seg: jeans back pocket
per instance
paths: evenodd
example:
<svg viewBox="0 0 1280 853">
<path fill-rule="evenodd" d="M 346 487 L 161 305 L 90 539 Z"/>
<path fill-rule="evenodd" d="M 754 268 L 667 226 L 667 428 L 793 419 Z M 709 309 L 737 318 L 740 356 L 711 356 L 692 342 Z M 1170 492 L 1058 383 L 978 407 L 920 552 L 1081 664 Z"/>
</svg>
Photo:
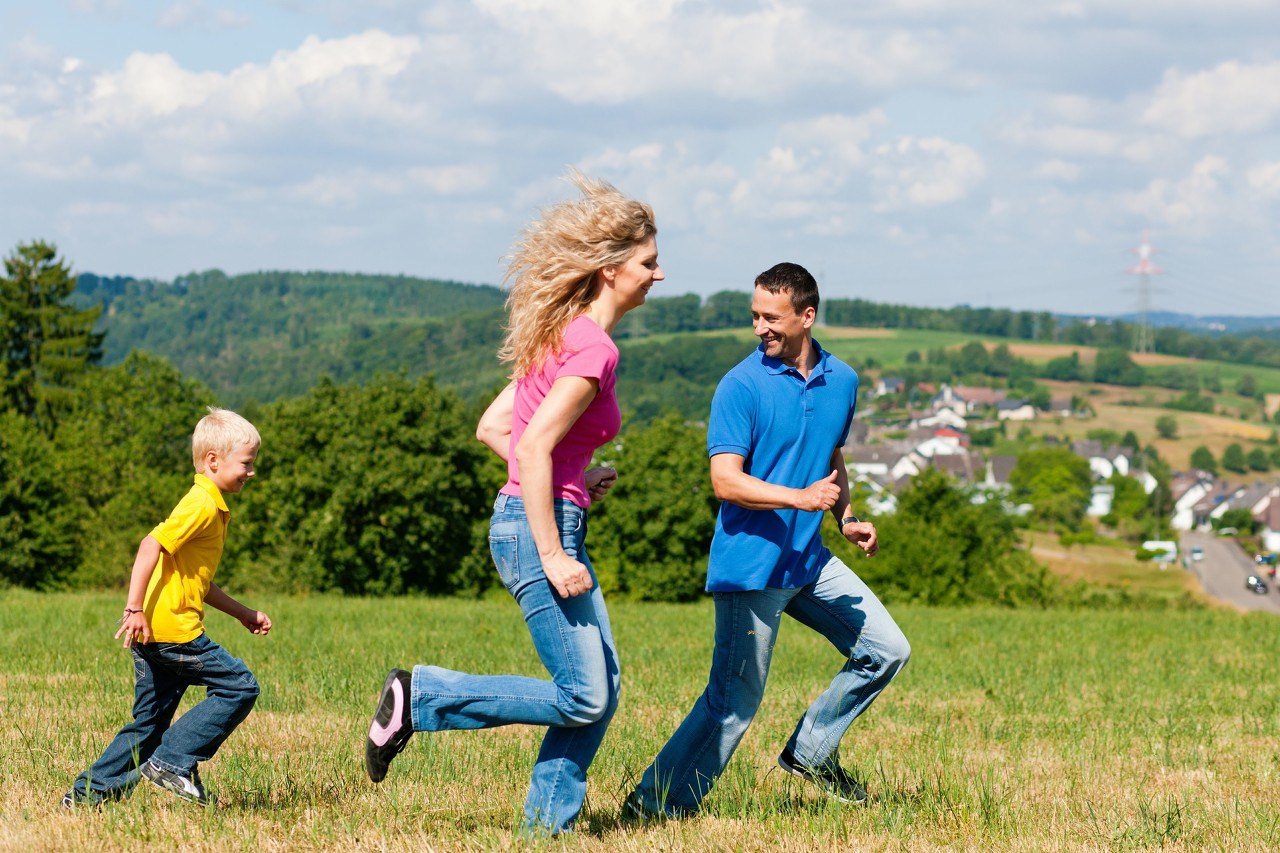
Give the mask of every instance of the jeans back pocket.
<svg viewBox="0 0 1280 853">
<path fill-rule="evenodd" d="M 519 537 L 515 534 L 506 534 L 502 535 L 489 535 L 489 546 L 494 564 L 503 583 L 508 590 L 514 590 L 520 581 L 519 556 Z"/>
</svg>

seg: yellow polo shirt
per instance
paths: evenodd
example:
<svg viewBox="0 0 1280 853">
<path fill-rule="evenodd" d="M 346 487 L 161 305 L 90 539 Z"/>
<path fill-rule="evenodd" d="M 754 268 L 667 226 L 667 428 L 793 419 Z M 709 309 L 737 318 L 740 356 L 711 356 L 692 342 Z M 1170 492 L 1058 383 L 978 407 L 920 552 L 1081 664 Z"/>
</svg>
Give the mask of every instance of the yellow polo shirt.
<svg viewBox="0 0 1280 853">
<path fill-rule="evenodd" d="M 202 474 L 196 474 L 193 486 L 173 510 L 168 518 L 149 533 L 164 549 L 148 586 L 143 606 L 156 642 L 185 643 L 197 638 L 203 631 L 203 602 L 211 584 L 223 550 L 230 514 L 222 495 L 214 483 Z"/>
</svg>

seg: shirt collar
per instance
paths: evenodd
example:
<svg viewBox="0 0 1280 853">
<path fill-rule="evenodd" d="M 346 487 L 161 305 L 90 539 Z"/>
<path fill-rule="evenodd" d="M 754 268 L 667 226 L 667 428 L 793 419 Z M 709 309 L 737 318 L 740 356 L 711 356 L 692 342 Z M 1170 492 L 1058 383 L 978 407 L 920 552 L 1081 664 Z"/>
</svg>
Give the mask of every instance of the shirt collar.
<svg viewBox="0 0 1280 853">
<path fill-rule="evenodd" d="M 206 491 L 213 499 L 217 507 L 222 511 L 230 512 L 221 493 L 217 486 L 206 476 L 200 473 L 196 473 L 194 479 L 195 485 L 200 487 Z"/>
<path fill-rule="evenodd" d="M 776 358 L 768 356 L 765 352 L 764 344 L 762 342 L 756 349 L 761 355 L 761 362 L 765 369 L 774 374 L 782 374 L 795 369 Z M 811 339 L 811 345 L 818 354 L 819 358 L 809 376 L 817 373 L 824 373 L 828 371 L 828 352 L 824 350 L 816 339 Z"/>
</svg>

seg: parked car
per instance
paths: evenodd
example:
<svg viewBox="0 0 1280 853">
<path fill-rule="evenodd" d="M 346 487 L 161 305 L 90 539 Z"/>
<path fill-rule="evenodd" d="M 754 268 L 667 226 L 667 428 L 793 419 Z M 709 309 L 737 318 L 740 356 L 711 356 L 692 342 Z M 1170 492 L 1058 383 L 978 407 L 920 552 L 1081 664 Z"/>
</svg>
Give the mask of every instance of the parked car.
<svg viewBox="0 0 1280 853">
<path fill-rule="evenodd" d="M 1256 576 L 1251 575 L 1247 578 L 1245 587 L 1256 594 L 1265 594 L 1269 591 L 1265 582 Z"/>
<path fill-rule="evenodd" d="M 1190 554 L 1192 560 L 1198 562 L 1204 560 L 1204 553 L 1202 548 L 1198 547 L 1192 547 Z"/>
<path fill-rule="evenodd" d="M 1255 562 L 1260 565 L 1265 565 L 1272 566 L 1276 565 L 1277 557 L 1275 553 L 1260 553 L 1254 556 Z"/>
</svg>

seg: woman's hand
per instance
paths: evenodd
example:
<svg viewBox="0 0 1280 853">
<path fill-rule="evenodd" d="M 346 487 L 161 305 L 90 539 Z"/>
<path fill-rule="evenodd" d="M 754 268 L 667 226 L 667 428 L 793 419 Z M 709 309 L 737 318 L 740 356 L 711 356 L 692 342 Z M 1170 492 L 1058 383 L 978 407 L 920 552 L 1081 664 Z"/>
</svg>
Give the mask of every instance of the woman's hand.
<svg viewBox="0 0 1280 853">
<path fill-rule="evenodd" d="M 594 467 L 588 469 L 584 475 L 589 497 L 593 503 L 603 500 L 610 488 L 616 483 L 618 475 L 616 469 L 609 467 Z"/>
<path fill-rule="evenodd" d="M 560 550 L 548 556 L 541 556 L 542 567 L 546 577 L 561 598 L 569 598 L 588 593 L 593 587 L 592 577 L 585 565 L 569 556 L 566 552 Z"/>
</svg>

